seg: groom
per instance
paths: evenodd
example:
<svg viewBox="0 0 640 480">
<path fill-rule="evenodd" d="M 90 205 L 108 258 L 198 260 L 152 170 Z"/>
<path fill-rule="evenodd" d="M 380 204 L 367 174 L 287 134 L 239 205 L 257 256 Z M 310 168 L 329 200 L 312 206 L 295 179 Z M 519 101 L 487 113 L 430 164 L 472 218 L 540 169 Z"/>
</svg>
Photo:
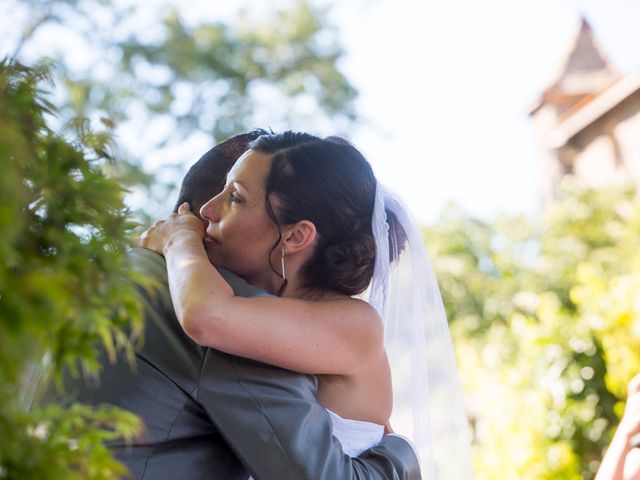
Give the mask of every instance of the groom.
<svg viewBox="0 0 640 480">
<path fill-rule="evenodd" d="M 418 463 L 411 445 L 401 437 L 389 434 L 375 447 L 355 459 L 345 455 L 337 441 L 332 437 L 330 420 L 324 408 L 315 399 L 317 385 L 315 377 L 296 373 L 198 346 L 184 334 L 175 317 L 169 293 L 164 258 L 150 250 L 134 249 L 131 256 L 137 270 L 158 280 L 158 287 L 152 292 L 144 292 L 146 303 L 145 346 L 138 352 L 134 369 L 124 360 L 114 364 L 105 362 L 99 385 L 88 385 L 77 381 L 69 384 L 67 401 L 74 400 L 94 405 L 108 403 L 133 412 L 142 417 L 146 430 L 131 444 L 119 443 L 110 445 L 114 453 L 138 479 L 244 479 L 250 474 L 257 479 L 420 479 Z M 210 150 L 192 167 L 184 178 L 177 205 L 189 201 L 195 213 L 210 198 L 222 190 L 226 173 L 250 142 L 265 131 L 256 131 L 231 138 Z M 248 296 L 268 294 L 249 285 L 237 276 L 225 272 L 226 278 L 238 295 Z"/>
</svg>

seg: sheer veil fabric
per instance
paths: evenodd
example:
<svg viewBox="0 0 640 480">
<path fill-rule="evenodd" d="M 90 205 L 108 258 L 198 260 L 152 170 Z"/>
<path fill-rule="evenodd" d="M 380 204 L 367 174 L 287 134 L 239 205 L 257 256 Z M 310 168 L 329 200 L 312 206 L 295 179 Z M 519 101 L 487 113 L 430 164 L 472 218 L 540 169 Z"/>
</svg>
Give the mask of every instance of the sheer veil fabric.
<svg viewBox="0 0 640 480">
<path fill-rule="evenodd" d="M 372 222 L 373 232 L 376 243 L 376 260 L 373 279 L 368 290 L 369 301 L 383 317 L 385 324 L 385 344 L 392 371 L 394 403 L 391 425 L 400 434 L 407 435 L 413 442 L 419 454 L 423 480 L 472 479 L 470 438 L 461 387 L 456 367 L 455 356 L 441 295 L 419 231 L 405 206 L 395 194 L 378 182 Z"/>
</svg>

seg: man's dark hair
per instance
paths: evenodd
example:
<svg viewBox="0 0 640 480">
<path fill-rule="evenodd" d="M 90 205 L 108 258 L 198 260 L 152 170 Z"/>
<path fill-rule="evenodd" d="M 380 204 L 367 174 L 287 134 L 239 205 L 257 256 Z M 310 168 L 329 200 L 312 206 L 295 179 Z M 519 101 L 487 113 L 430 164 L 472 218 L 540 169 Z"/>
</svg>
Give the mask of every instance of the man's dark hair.
<svg viewBox="0 0 640 480">
<path fill-rule="evenodd" d="M 256 129 L 249 132 L 234 136 L 216 145 L 202 156 L 189 170 L 184 177 L 174 211 L 175 213 L 182 203 L 189 202 L 192 212 L 198 215 L 201 206 L 224 189 L 226 175 L 235 162 L 248 148 L 248 144 L 262 135 L 272 133 L 262 129 Z"/>
</svg>

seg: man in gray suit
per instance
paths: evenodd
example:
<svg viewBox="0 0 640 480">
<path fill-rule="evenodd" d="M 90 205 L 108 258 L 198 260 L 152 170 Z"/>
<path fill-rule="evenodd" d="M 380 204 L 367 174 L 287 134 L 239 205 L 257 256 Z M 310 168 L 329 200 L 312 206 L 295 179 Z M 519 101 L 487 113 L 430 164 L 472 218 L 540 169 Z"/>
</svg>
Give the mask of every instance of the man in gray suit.
<svg viewBox="0 0 640 480">
<path fill-rule="evenodd" d="M 400 436 L 386 435 L 379 445 L 354 458 L 344 455 L 339 443 L 332 435 L 330 420 L 325 410 L 315 399 L 317 383 L 315 378 L 199 346 L 185 335 L 175 317 L 168 288 L 166 265 L 163 257 L 149 250 L 133 249 L 131 257 L 137 270 L 158 280 L 158 286 L 150 292 L 141 290 L 146 302 L 145 345 L 137 352 L 135 369 L 124 359 L 113 365 L 106 362 L 98 385 L 89 385 L 77 380 L 68 384 L 66 399 L 91 404 L 109 403 L 133 412 L 141 417 L 145 425 L 145 432 L 131 444 L 115 443 L 111 446 L 117 458 L 127 465 L 134 477 L 140 479 L 246 479 L 250 473 L 255 479 L 420 479 L 418 461 L 411 445 Z M 226 173 L 235 160 L 262 131 L 254 131 L 223 142 L 205 154 L 185 176 L 177 204 L 189 201 L 195 213 L 210 198 L 222 190 Z M 268 295 L 229 272 L 223 272 L 236 294 L 245 296 Z"/>
</svg>

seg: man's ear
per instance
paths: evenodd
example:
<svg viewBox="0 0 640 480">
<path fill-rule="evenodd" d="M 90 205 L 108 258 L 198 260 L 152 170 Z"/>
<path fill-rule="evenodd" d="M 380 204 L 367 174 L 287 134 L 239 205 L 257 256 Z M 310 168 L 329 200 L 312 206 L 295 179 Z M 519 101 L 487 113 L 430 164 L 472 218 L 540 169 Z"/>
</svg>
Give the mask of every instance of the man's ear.
<svg viewBox="0 0 640 480">
<path fill-rule="evenodd" d="M 306 249 L 314 243 L 317 234 L 315 225 L 310 221 L 306 220 L 302 220 L 288 227 L 283 232 L 283 243 L 287 253 L 295 253 Z"/>
</svg>

